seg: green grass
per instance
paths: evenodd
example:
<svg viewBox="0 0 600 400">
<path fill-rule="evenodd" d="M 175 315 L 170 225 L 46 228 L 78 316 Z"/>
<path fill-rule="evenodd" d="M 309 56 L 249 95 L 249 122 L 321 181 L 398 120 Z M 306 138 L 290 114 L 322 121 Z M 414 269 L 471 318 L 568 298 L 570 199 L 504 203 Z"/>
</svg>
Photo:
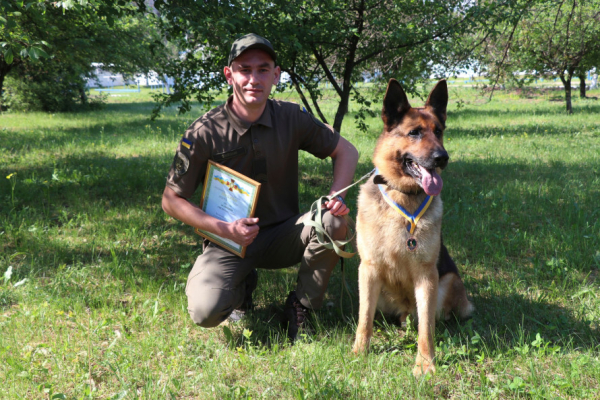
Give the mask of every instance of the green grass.
<svg viewBox="0 0 600 400">
<path fill-rule="evenodd" d="M 600 221 L 600 100 L 574 98 L 575 115 L 565 115 L 561 92 L 498 92 L 491 103 L 476 90 L 452 86 L 445 143 L 452 160 L 444 174 L 444 240 L 458 265 L 477 310 L 472 321 L 438 323 L 436 333 L 438 375 L 417 381 L 411 375 L 416 349 L 416 333 L 379 320 L 370 355 L 358 358 L 351 354 L 357 309 L 357 257 L 345 263 L 345 278 L 353 292 L 342 297 L 342 277 L 338 268 L 332 279 L 324 309 L 316 314 L 316 331 L 294 346 L 288 345 L 281 325 L 282 303 L 295 281 L 295 270 L 261 271 L 255 299 L 259 305 L 255 314 L 234 326 L 205 329 L 192 325 L 184 292 L 187 275 L 200 250 L 198 235 L 162 212 L 159 202 L 178 138 L 198 114 L 177 115 L 168 109 L 159 121 L 149 121 L 152 103 L 147 91 L 109 96 L 109 103 L 103 111 L 70 114 L 8 113 L 0 115 L 0 365 L 1 398 L 225 398 L 329 399 L 346 398 L 514 398 L 575 399 L 600 398 L 600 324 Z M 330 163 L 302 155 L 300 208 L 307 209 L 315 198 L 327 192 L 331 177 Z M 378 117 L 368 121 L 369 131 L 363 134 L 354 128 L 352 111 L 344 123 L 344 135 L 357 146 L 361 155 L 356 178 L 373 169 L 369 158 L 382 125 Z M 332 120 L 336 104 L 329 100 L 322 108 Z M 347 198 L 354 211 L 357 192 L 354 188 Z M 297 101 L 292 93 L 282 93 L 278 97 Z"/>
</svg>

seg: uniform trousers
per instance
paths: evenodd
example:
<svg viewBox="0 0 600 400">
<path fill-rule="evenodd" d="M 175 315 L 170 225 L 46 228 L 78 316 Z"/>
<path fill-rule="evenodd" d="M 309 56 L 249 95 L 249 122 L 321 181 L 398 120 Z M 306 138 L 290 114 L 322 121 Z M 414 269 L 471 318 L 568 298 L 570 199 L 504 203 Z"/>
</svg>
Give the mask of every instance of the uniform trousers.
<svg viewBox="0 0 600 400">
<path fill-rule="evenodd" d="M 248 274 L 254 269 L 279 269 L 293 266 L 300 262 L 296 291 L 297 297 L 304 306 L 313 309 L 321 308 L 329 279 L 339 257 L 333 250 L 327 249 L 319 243 L 313 228 L 304 225 L 303 221 L 311 216 L 309 212 L 291 218 L 279 224 L 261 229 L 253 242 L 247 247 L 245 258 L 241 258 L 213 243 L 209 244 L 197 259 L 187 281 L 186 292 L 188 299 L 188 311 L 194 323 L 203 327 L 213 327 L 218 325 L 243 303 L 246 293 L 245 281 Z M 337 217 L 326 211 L 322 216 L 323 227 L 334 240 L 345 240 L 347 229 L 347 221 L 345 217 Z"/>
</svg>

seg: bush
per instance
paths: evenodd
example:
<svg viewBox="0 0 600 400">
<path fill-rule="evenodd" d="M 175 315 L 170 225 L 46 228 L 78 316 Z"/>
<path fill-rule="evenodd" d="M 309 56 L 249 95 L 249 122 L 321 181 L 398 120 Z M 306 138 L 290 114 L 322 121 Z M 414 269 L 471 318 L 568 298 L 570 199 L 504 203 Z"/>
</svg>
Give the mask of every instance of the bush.
<svg viewBox="0 0 600 400">
<path fill-rule="evenodd" d="M 106 96 L 95 96 L 89 99 L 85 91 L 85 83 L 83 75 L 58 65 L 52 62 L 46 62 L 34 69 L 21 70 L 12 76 L 7 77 L 5 84 L 5 91 L 3 95 L 3 103 L 6 108 L 18 111 L 68 112 L 82 109 L 97 109 L 105 103 Z"/>
</svg>

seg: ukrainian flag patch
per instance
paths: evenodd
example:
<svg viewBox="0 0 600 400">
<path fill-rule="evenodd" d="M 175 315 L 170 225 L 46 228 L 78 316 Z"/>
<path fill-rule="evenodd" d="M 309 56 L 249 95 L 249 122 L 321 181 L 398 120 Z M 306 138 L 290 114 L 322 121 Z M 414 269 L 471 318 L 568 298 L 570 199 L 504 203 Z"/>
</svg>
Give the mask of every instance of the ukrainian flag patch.
<svg viewBox="0 0 600 400">
<path fill-rule="evenodd" d="M 185 138 L 182 138 L 181 145 L 186 148 L 191 150 L 192 142 Z"/>
</svg>

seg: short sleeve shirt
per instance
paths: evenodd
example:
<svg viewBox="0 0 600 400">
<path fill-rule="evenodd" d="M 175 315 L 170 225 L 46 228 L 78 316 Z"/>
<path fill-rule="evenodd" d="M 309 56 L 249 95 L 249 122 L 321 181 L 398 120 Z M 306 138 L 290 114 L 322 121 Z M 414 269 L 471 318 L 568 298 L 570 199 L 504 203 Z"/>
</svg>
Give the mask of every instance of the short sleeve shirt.
<svg viewBox="0 0 600 400">
<path fill-rule="evenodd" d="M 299 214 L 298 197 L 298 150 L 307 151 L 322 160 L 332 154 L 336 147 L 340 137 L 339 133 L 315 118 L 302 107 L 293 103 L 268 99 L 263 115 L 256 122 L 249 124 L 236 117 L 229 108 L 231 96 L 226 103 L 208 112 L 193 123 L 183 135 L 167 178 L 167 186 L 175 191 L 181 197 L 189 199 L 203 182 L 206 172 L 208 160 L 213 160 L 261 183 L 255 216 L 259 218 L 259 226 L 264 227 L 279 223 Z"/>
</svg>

